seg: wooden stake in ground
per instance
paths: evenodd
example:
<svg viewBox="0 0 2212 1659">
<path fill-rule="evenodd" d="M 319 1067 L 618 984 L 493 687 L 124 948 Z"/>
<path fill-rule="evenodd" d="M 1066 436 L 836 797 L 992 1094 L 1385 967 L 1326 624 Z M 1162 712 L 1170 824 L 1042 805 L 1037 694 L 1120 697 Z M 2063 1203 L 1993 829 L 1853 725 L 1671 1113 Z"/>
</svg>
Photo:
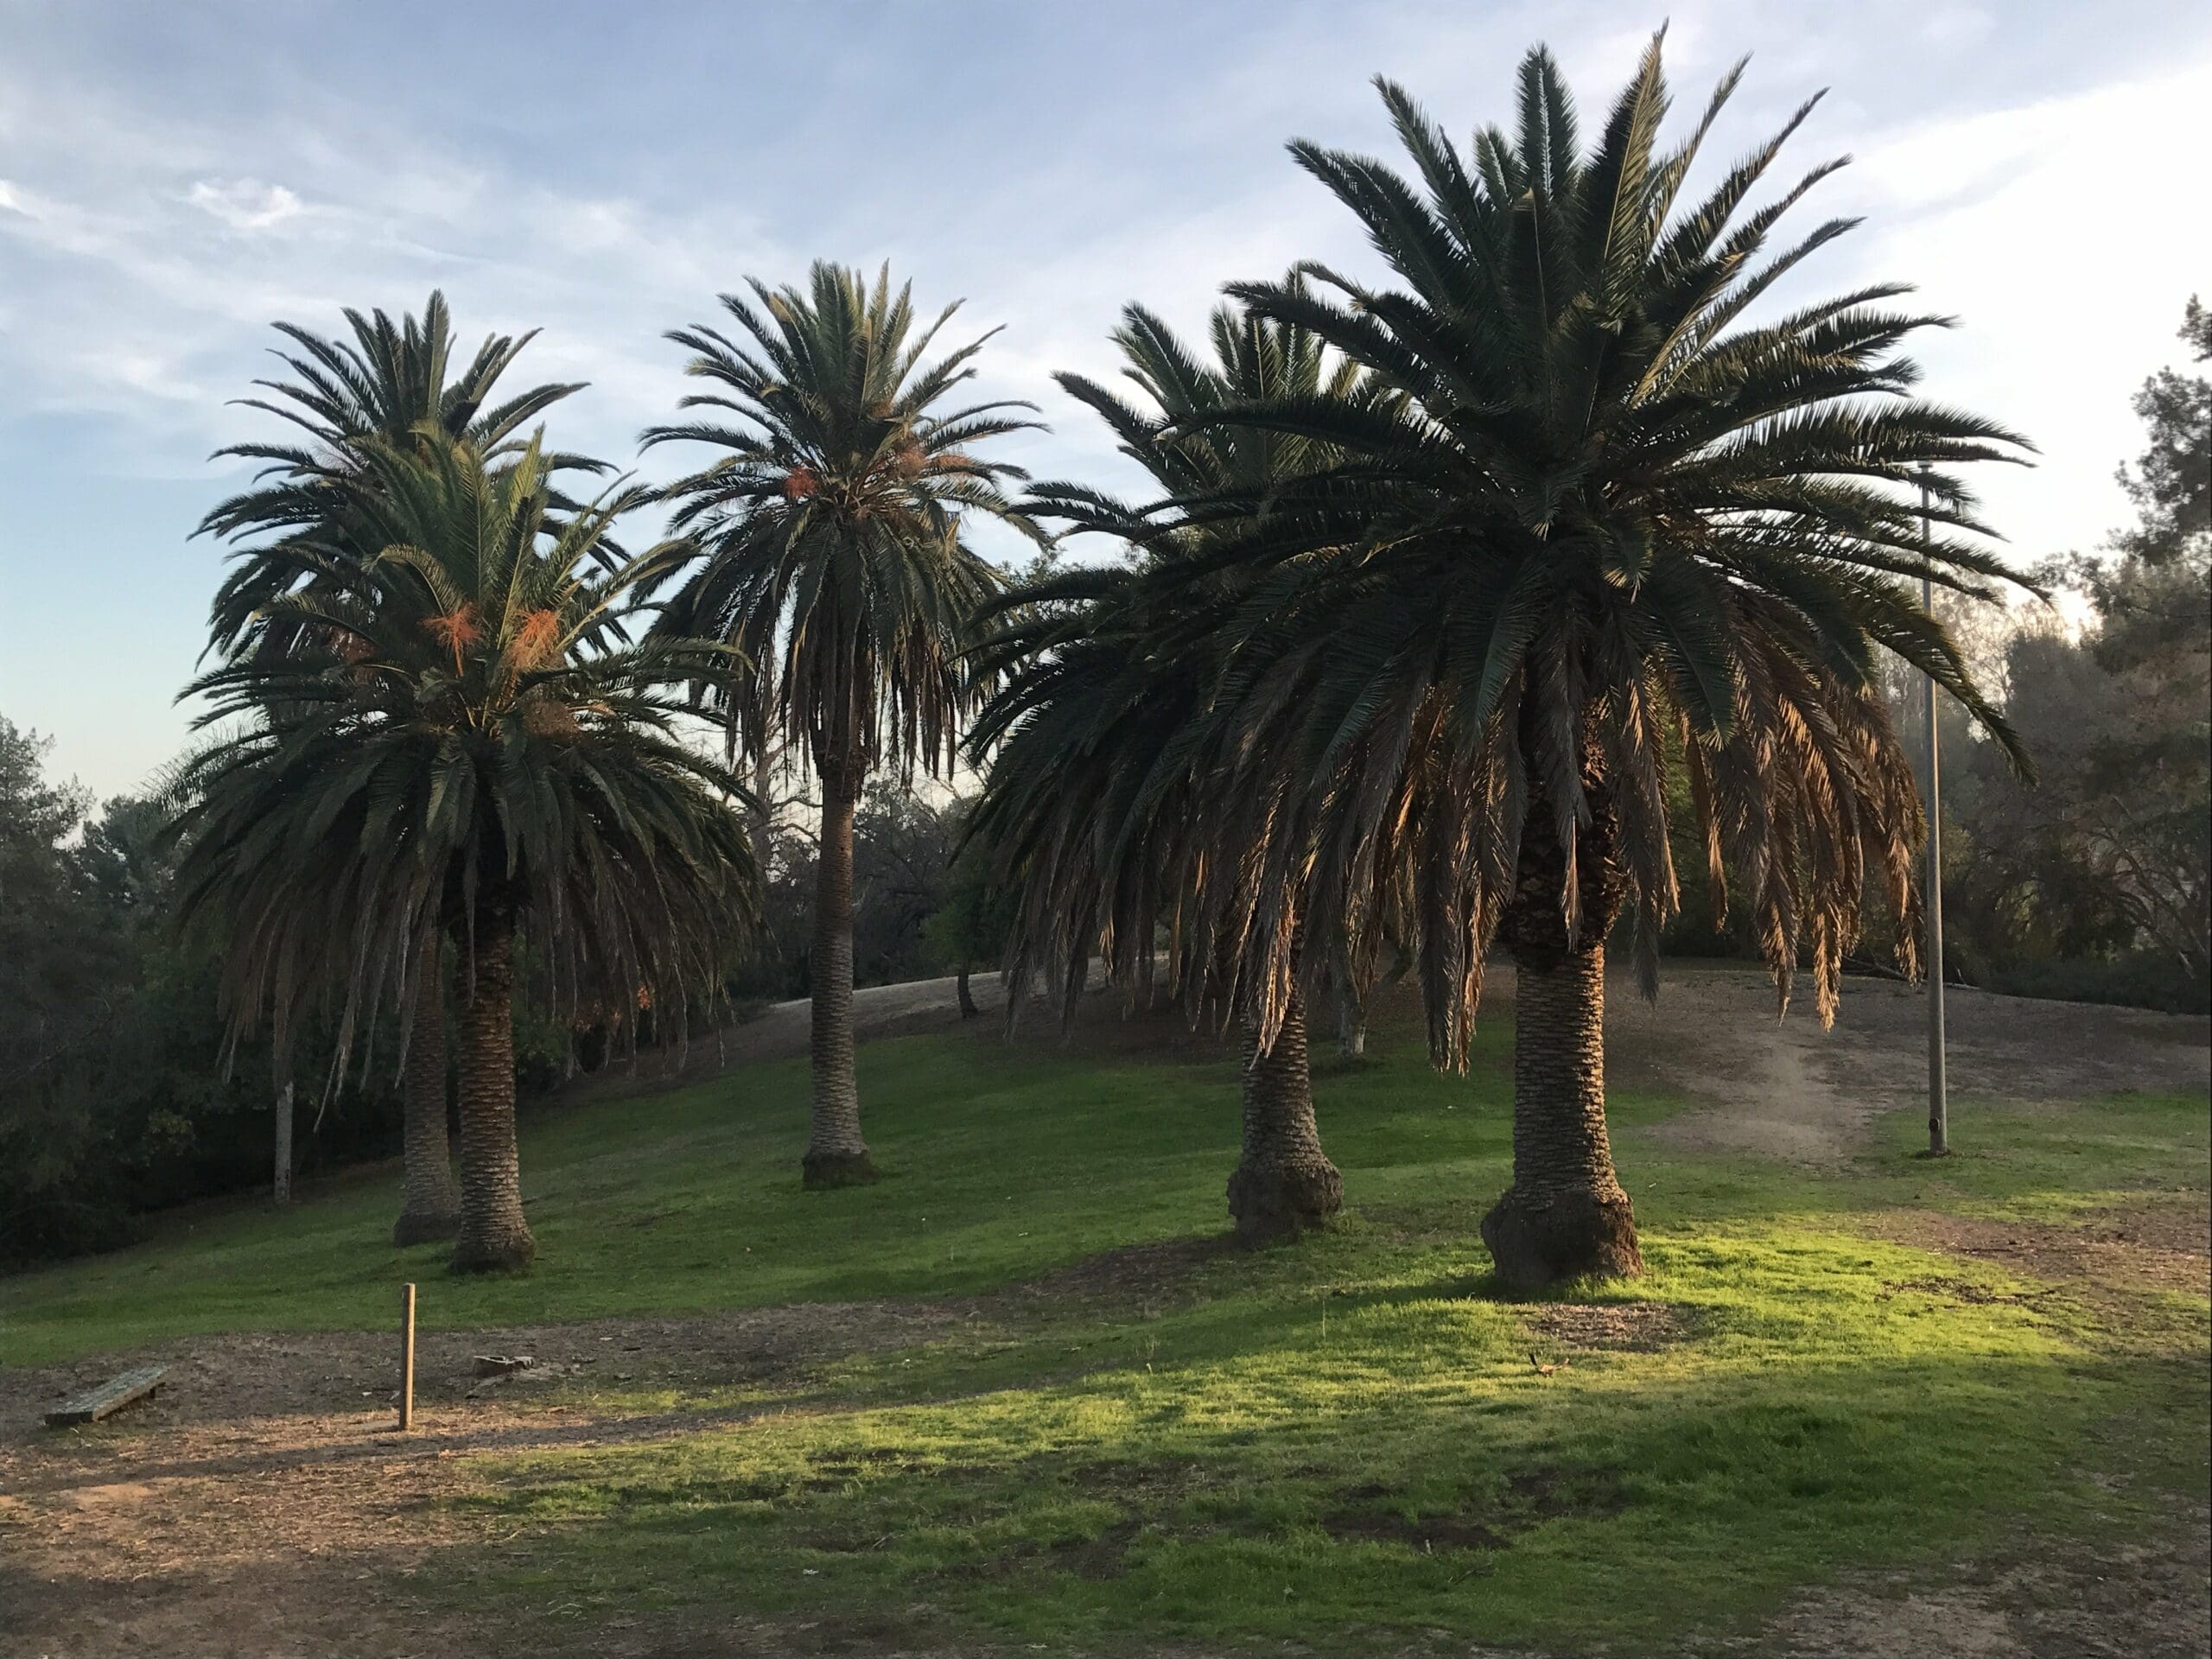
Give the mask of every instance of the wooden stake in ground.
<svg viewBox="0 0 2212 1659">
<path fill-rule="evenodd" d="M 403 1285 L 401 1294 L 402 1317 L 397 1429 L 404 1432 L 411 1429 L 413 1423 L 413 1398 L 415 1377 L 416 1286 L 411 1282 Z"/>
</svg>

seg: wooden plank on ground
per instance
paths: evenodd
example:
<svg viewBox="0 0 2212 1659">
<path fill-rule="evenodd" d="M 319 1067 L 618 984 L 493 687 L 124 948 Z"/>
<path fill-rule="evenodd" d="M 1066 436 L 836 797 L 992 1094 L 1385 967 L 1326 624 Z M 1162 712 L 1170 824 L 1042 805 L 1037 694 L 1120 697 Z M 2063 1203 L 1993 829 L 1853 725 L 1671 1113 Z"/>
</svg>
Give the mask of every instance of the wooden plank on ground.
<svg viewBox="0 0 2212 1659">
<path fill-rule="evenodd" d="M 48 1427 L 65 1427 L 96 1422 L 150 1395 L 161 1383 L 169 1368 L 165 1365 L 150 1365 L 129 1370 L 101 1384 L 81 1391 L 44 1416 Z"/>
</svg>

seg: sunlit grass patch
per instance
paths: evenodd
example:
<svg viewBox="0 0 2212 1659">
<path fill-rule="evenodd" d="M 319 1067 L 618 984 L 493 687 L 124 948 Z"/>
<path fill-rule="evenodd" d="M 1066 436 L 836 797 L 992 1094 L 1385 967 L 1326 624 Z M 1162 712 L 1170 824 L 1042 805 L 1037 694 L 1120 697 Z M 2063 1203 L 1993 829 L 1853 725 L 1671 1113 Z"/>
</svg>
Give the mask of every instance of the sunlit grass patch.
<svg viewBox="0 0 2212 1659">
<path fill-rule="evenodd" d="M 709 1605 L 796 1616 L 842 1609 L 1029 1639 L 1373 1637 L 1433 1625 L 1497 1642 L 1653 1637 L 1690 1618 L 1749 1618 L 1789 1589 L 1849 1564 L 1968 1547 L 2027 1509 L 2051 1525 L 2088 1513 L 2095 1491 L 2067 1471 L 2079 1434 L 2139 1388 L 2002 1275 L 1828 1226 L 1648 1236 L 1649 1279 L 1596 1305 L 1661 1310 L 1616 1350 L 1546 1338 L 1554 1306 L 1470 1295 L 1456 1251 L 1404 1252 L 1402 1229 L 1356 1223 L 1318 1248 L 1225 1264 L 1192 1304 L 1130 1329 L 1091 1329 L 1086 1375 L 1020 1386 L 1012 1372 L 1058 1370 L 1074 1327 L 1046 1326 L 1017 1350 L 970 1357 L 953 1344 L 848 1364 L 835 1380 L 855 1399 L 884 1398 L 887 1378 L 929 1399 L 796 1414 L 645 1446 L 564 1452 L 490 1467 L 482 1506 L 531 1528 L 584 1593 L 625 1599 L 643 1579 L 683 1584 Z"/>
</svg>

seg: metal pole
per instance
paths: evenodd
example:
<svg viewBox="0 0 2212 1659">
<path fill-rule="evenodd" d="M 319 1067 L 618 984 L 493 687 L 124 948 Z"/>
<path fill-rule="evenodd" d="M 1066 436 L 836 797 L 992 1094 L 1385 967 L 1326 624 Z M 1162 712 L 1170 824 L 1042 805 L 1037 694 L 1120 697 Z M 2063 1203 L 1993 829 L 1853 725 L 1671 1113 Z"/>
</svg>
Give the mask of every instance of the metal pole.
<svg viewBox="0 0 2212 1659">
<path fill-rule="evenodd" d="M 1944 991 L 1940 747 L 1936 685 L 1931 675 L 1925 686 L 1925 721 L 1928 829 L 1925 887 L 1926 950 L 1929 993 L 1929 1036 L 1928 1073 L 1929 1155 L 1941 1156 L 1948 1153 Z M 1929 467 L 1923 462 L 1920 470 L 1921 529 L 1924 557 L 1930 547 Z M 1932 581 L 1924 572 L 1923 585 L 1923 609 L 1933 617 Z"/>
<path fill-rule="evenodd" d="M 402 1290 L 402 1328 L 400 1382 L 397 1429 L 403 1432 L 410 1430 L 413 1425 L 416 1346 L 416 1286 L 410 1282 L 404 1285 Z"/>
</svg>

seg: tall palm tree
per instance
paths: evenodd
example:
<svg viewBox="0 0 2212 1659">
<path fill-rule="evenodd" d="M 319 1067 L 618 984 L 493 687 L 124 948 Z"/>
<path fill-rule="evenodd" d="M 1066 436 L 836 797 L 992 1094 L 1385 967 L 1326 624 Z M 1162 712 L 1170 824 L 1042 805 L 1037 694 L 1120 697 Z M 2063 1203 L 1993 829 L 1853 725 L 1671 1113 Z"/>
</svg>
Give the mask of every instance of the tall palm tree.
<svg viewBox="0 0 2212 1659">
<path fill-rule="evenodd" d="M 544 383 L 495 402 L 498 384 L 535 335 L 488 335 L 466 360 L 456 351 L 449 310 L 442 292 L 432 291 L 420 316 L 346 310 L 352 340 L 333 340 L 288 321 L 275 324 L 288 343 L 278 351 L 289 378 L 256 382 L 267 395 L 241 401 L 296 428 L 306 442 L 239 443 L 216 453 L 263 463 L 250 486 L 208 512 L 194 534 L 219 536 L 237 544 L 234 565 L 210 608 L 210 647 L 219 654 L 294 648 L 296 631 L 273 602 L 297 586 L 323 580 L 280 549 L 302 539 L 341 559 L 361 544 L 347 523 L 369 470 L 363 446 L 418 447 L 431 440 L 467 441 L 493 459 L 516 449 L 529 423 L 580 385 Z M 460 1218 L 447 1134 L 446 977 L 435 943 L 427 939 L 414 988 L 403 1067 L 405 1179 L 393 1240 L 403 1245 L 453 1236 Z M 590 474 L 605 470 L 601 462 L 563 455 L 552 466 Z"/>
<path fill-rule="evenodd" d="M 181 779 L 179 913 L 219 946 L 222 996 L 235 1033 L 269 1012 L 281 1056 L 298 1010 L 320 996 L 340 1007 L 340 1054 L 365 1016 L 426 985 L 440 937 L 458 956 L 461 1213 L 453 1264 L 459 1269 L 519 1267 L 536 1251 L 522 1207 L 515 1136 L 512 1006 L 520 951 L 541 966 L 558 1007 L 593 999 L 674 1008 L 718 987 L 732 931 L 750 918 L 757 895 L 738 778 L 675 735 L 690 685 L 718 682 L 731 658 L 723 647 L 677 639 L 606 649 L 606 624 L 681 550 L 675 543 L 601 568 L 611 528 L 648 493 L 621 485 L 573 512 L 556 509 L 548 461 L 536 440 L 502 462 L 434 432 L 426 443 L 365 441 L 343 553 L 296 537 L 267 553 L 298 577 L 272 605 L 300 641 L 289 653 L 247 653 L 203 676 L 188 690 L 210 701 L 200 723 L 234 723 L 187 766 Z"/>
<path fill-rule="evenodd" d="M 1380 286 L 1309 265 L 1302 281 L 1232 284 L 1254 314 L 1306 328 L 1400 394 L 1395 401 L 1325 396 L 1257 400 L 1185 424 L 1271 430 L 1329 447 L 1338 458 L 1271 489 L 1199 492 L 1181 502 L 1183 526 L 1208 531 L 1205 552 L 1173 574 L 1189 584 L 1225 568 L 1254 573 L 1249 636 L 1232 640 L 1216 719 L 1281 743 L 1281 710 L 1296 709 L 1298 763 L 1320 791 L 1309 865 L 1240 929 L 1287 940 L 1306 914 L 1396 914 L 1417 954 L 1436 1058 L 1463 1063 L 1488 946 L 1502 942 L 1518 973 L 1512 1184 L 1482 1223 L 1502 1280 L 1522 1287 L 1640 1269 L 1631 1207 L 1612 1166 L 1604 1112 L 1602 1027 L 1605 938 L 1624 917 L 1645 989 L 1656 993 L 1656 938 L 1678 898 L 1666 830 L 1669 775 L 1685 776 L 1711 865 L 1734 868 L 1785 1006 L 1801 951 L 1809 955 L 1821 1017 L 1830 1020 L 1866 882 L 1878 879 L 1910 926 L 1920 805 L 1874 677 L 1883 650 L 1934 677 L 2023 766 L 2017 743 L 1911 588 L 1917 579 L 1986 598 L 2009 573 L 1986 547 L 1958 464 L 2018 458 L 2024 442 L 1992 422 L 1910 397 L 1918 373 L 1898 342 L 1940 319 L 1891 309 L 1891 283 L 1764 315 L 1750 308 L 1849 220 L 1770 251 L 1776 226 L 1833 163 L 1755 208 L 1748 200 L 1806 108 L 1694 202 L 1682 195 L 1691 163 L 1742 67 L 1726 76 L 1684 144 L 1659 147 L 1666 97 L 1656 39 L 1586 154 L 1557 67 L 1540 48 L 1522 63 L 1516 130 L 1483 130 L 1463 152 L 1395 86 L 1381 89 L 1414 180 L 1374 160 L 1299 142 L 1291 151 L 1357 218 L 1389 274 Z M 1925 480 L 1941 533 L 1923 548 L 1913 487 Z"/>
<path fill-rule="evenodd" d="M 852 868 L 854 808 L 869 774 L 887 760 L 907 772 L 946 763 L 980 690 L 961 664 L 976 607 L 998 588 L 998 574 L 963 539 L 963 519 L 977 514 L 1044 539 L 1001 486 L 1027 474 L 974 454 L 976 446 L 1032 426 L 1007 402 L 939 407 L 966 380 L 987 335 L 931 362 L 925 354 L 957 306 L 918 326 L 908 289 L 891 291 L 887 270 L 871 288 L 856 271 L 817 263 L 807 291 L 751 283 L 752 298 L 721 296 L 736 331 L 697 326 L 669 335 L 695 353 L 687 371 L 715 388 L 683 400 L 712 416 L 649 430 L 645 442 L 698 442 L 719 452 L 709 465 L 668 486 L 677 530 L 695 534 L 705 555 L 669 600 L 656 626 L 659 638 L 721 640 L 740 653 L 734 677 L 706 686 L 703 700 L 724 719 L 732 747 L 755 755 L 780 736 L 804 748 L 823 793 L 811 978 L 812 1116 L 803 1168 L 809 1186 L 865 1183 L 874 1173 L 860 1122 L 852 1027 Z"/>
<path fill-rule="evenodd" d="M 1150 981 L 1160 923 L 1189 907 L 1225 917 L 1249 909 L 1253 882 L 1283 879 L 1280 850 L 1296 845 L 1300 797 L 1254 747 L 1225 753 L 1196 742 L 1220 669 L 1219 642 L 1239 607 L 1238 573 L 1224 569 L 1160 604 L 1150 597 L 1155 576 L 1203 550 L 1203 531 L 1154 535 L 1163 504 L 1230 489 L 1262 492 L 1326 456 L 1307 440 L 1258 428 L 1213 427 L 1173 435 L 1175 423 L 1255 400 L 1363 395 L 1363 375 L 1306 331 L 1220 308 L 1211 321 L 1212 361 L 1194 353 L 1153 313 L 1132 305 L 1115 336 L 1141 404 L 1074 374 L 1057 377 L 1065 390 L 1099 413 L 1165 494 L 1165 501 L 1135 506 L 1071 484 L 1042 485 L 1032 495 L 1040 514 L 1138 544 L 1145 551 L 1136 566 L 1049 574 L 1000 601 L 1008 622 L 983 658 L 1007 681 L 976 723 L 977 756 L 999 747 L 974 823 L 1023 895 L 1008 970 L 1017 983 L 1041 967 L 1075 975 L 1101 944 L 1109 971 L 1132 985 Z M 1242 1154 L 1227 1191 L 1238 1235 L 1253 1243 L 1322 1226 L 1342 1205 L 1342 1178 L 1321 1147 L 1306 1049 L 1306 999 L 1290 961 L 1247 960 L 1206 928 L 1174 933 L 1206 944 L 1193 958 L 1171 950 L 1169 970 L 1197 1011 L 1233 1014 L 1245 1029 Z"/>
</svg>

